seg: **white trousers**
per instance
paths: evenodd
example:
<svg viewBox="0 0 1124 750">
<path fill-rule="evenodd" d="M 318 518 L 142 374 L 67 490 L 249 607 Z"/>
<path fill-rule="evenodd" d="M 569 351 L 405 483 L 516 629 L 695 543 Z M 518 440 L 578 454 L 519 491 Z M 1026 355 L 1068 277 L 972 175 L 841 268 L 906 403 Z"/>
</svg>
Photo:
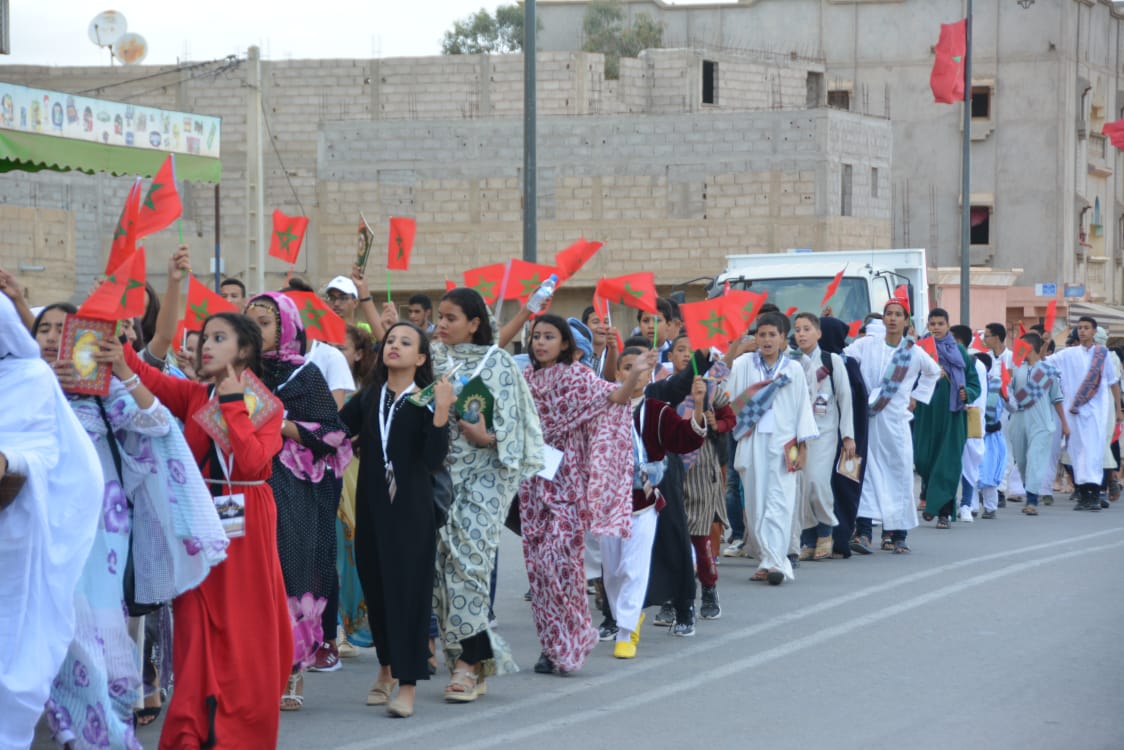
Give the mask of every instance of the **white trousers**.
<svg viewBox="0 0 1124 750">
<path fill-rule="evenodd" d="M 657 514 L 653 506 L 632 515 L 631 536 L 626 539 L 615 537 L 599 537 L 602 562 L 602 572 L 605 591 L 610 603 L 611 610 L 619 628 L 617 640 L 627 640 L 630 633 L 637 629 L 648 586 L 653 545 L 656 531 Z"/>
</svg>

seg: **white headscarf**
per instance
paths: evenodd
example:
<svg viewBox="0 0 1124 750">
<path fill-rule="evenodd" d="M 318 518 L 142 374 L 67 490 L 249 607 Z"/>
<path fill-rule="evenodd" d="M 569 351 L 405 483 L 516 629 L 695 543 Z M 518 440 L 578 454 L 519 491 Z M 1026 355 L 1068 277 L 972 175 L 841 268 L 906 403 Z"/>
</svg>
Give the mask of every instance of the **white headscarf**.
<svg viewBox="0 0 1124 750">
<path fill-rule="evenodd" d="M 101 511 L 100 501 L 90 499 L 89 488 L 103 485 L 103 474 L 93 446 L 74 415 L 49 366 L 41 360 L 38 346 L 21 322 L 12 301 L 0 293 L 0 452 L 7 458 L 9 474 L 26 477 L 26 482 L 12 504 L 0 513 L 0 656 L 0 747 L 28 747 L 33 740 L 34 729 L 75 630 L 74 592 L 94 539 Z"/>
</svg>

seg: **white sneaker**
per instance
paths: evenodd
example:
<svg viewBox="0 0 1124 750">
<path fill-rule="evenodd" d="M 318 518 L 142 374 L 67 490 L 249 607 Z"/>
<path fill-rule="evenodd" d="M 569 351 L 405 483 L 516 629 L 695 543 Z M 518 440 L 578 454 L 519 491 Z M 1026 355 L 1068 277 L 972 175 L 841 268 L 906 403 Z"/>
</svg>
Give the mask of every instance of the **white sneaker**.
<svg viewBox="0 0 1124 750">
<path fill-rule="evenodd" d="M 726 549 L 722 551 L 722 556 L 727 557 L 745 557 L 745 541 L 740 539 L 726 547 Z"/>
<path fill-rule="evenodd" d="M 972 523 L 974 520 L 970 507 L 966 506 L 961 506 L 959 520 L 966 523 Z"/>
</svg>

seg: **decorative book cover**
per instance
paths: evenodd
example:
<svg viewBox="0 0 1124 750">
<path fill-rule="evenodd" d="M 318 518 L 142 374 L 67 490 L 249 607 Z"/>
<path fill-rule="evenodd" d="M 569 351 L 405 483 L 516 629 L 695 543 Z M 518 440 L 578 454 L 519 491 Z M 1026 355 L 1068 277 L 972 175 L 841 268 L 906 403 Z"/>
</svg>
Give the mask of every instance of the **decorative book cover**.
<svg viewBox="0 0 1124 750">
<path fill-rule="evenodd" d="M 786 470 L 791 473 L 797 471 L 796 465 L 796 461 L 799 455 L 799 448 L 796 438 L 794 437 L 784 445 L 784 457 Z"/>
<path fill-rule="evenodd" d="M 358 228 L 358 238 L 356 263 L 361 273 L 365 271 L 370 255 L 375 236 L 373 231 L 361 213 Z"/>
<path fill-rule="evenodd" d="M 456 402 L 456 410 L 459 418 L 470 423 L 476 423 L 483 416 L 488 430 L 493 430 L 494 397 L 479 376 L 468 381 L 461 390 Z"/>
<path fill-rule="evenodd" d="M 860 475 L 863 458 L 857 455 L 848 460 L 845 455 L 841 454 L 836 469 L 838 474 L 857 483 L 860 481 Z"/>
<path fill-rule="evenodd" d="M 106 363 L 98 363 L 94 358 L 100 351 L 100 343 L 115 336 L 117 322 L 86 318 L 75 315 L 68 315 L 64 325 L 59 356 L 59 361 L 69 361 L 73 363 L 78 382 L 70 391 L 74 393 L 104 396 L 108 394 L 112 367 Z"/>
<path fill-rule="evenodd" d="M 253 373 L 247 371 L 247 386 L 244 398 L 253 426 L 258 428 L 283 408 L 281 403 Z M 197 412 L 193 417 L 215 441 L 223 452 L 228 452 L 231 448 L 227 425 L 222 415 L 221 405 L 216 397 L 211 399 L 204 408 Z"/>
</svg>

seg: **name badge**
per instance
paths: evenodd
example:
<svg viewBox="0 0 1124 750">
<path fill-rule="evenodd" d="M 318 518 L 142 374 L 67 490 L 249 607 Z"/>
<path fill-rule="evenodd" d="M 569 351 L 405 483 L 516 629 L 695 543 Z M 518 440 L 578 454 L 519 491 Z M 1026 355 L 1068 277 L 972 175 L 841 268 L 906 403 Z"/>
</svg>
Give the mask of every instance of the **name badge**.
<svg viewBox="0 0 1124 750">
<path fill-rule="evenodd" d="M 245 536 L 245 497 L 243 493 L 215 496 L 214 503 L 224 530 L 229 539 Z"/>
</svg>

